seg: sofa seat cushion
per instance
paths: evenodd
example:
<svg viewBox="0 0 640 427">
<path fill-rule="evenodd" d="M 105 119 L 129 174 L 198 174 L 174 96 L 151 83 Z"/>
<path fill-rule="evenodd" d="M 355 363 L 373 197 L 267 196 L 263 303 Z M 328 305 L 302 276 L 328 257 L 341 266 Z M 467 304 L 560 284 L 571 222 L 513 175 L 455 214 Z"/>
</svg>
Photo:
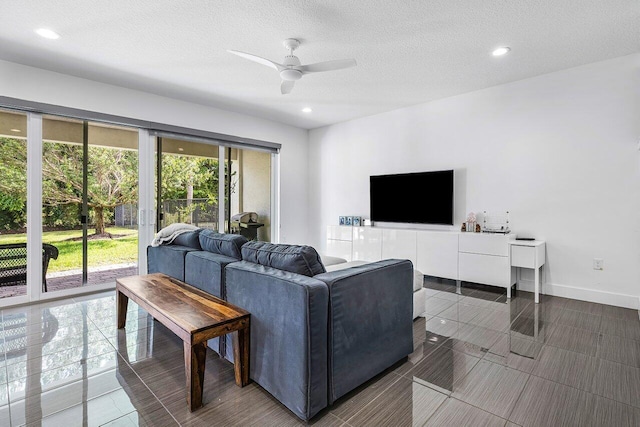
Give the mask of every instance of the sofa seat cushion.
<svg viewBox="0 0 640 427">
<path fill-rule="evenodd" d="M 253 241 L 242 246 L 242 260 L 278 269 L 311 277 L 326 272 L 325 268 L 317 251 L 312 246 L 300 245 L 274 244 L 264 242 L 257 242 Z"/>
<path fill-rule="evenodd" d="M 346 263 L 347 261 L 346 259 L 338 257 L 330 256 L 322 254 L 321 255 L 321 260 L 326 269 L 330 266 L 337 264 Z"/>
<path fill-rule="evenodd" d="M 413 281 L 414 286 L 413 288 L 414 292 L 418 291 L 423 288 L 424 284 L 424 276 L 422 272 L 414 268 L 414 283 Z"/>
<path fill-rule="evenodd" d="M 364 265 L 370 263 L 366 261 L 348 261 L 350 262 L 345 262 L 337 264 L 334 264 L 326 266 L 326 271 L 329 272 L 343 270 L 354 267 Z"/>
<path fill-rule="evenodd" d="M 147 249 L 147 255 L 148 273 L 163 273 L 181 281 L 185 281 L 185 258 L 186 254 L 197 249 L 190 247 L 178 245 L 162 245 L 157 247 L 149 246 Z"/>
<path fill-rule="evenodd" d="M 188 231 L 178 235 L 172 242 L 173 245 L 178 245 L 193 248 L 197 250 L 202 250 L 199 240 L 199 235 L 203 230 L 201 229 L 192 231 Z"/>
<path fill-rule="evenodd" d="M 203 230 L 199 235 L 199 240 L 202 250 L 235 258 L 237 260 L 241 260 L 241 247 L 249 241 L 246 238 L 240 235 L 232 234 L 224 234 L 218 233 L 212 230 Z"/>
<path fill-rule="evenodd" d="M 190 285 L 202 290 L 216 297 L 226 300 L 225 272 L 225 268 L 229 263 L 237 262 L 236 258 L 231 257 L 207 251 L 193 251 L 186 254 L 185 261 L 185 282 Z M 222 356 L 224 355 L 227 344 L 227 337 L 225 335 L 208 340 L 208 346 Z"/>
<path fill-rule="evenodd" d="M 413 293 L 413 317 L 414 321 L 417 317 L 425 317 L 427 289 L 423 288 Z"/>
<path fill-rule="evenodd" d="M 206 292 L 219 298 L 225 299 L 226 297 L 224 290 L 224 268 L 227 265 L 238 260 L 236 258 L 205 251 L 192 251 L 187 254 L 185 258 L 185 282 Z"/>
<path fill-rule="evenodd" d="M 151 245 L 155 247 L 157 246 L 170 244 L 174 241 L 176 237 L 183 233 L 198 230 L 198 227 L 190 224 L 182 223 L 174 223 L 161 229 L 157 232 Z"/>
</svg>

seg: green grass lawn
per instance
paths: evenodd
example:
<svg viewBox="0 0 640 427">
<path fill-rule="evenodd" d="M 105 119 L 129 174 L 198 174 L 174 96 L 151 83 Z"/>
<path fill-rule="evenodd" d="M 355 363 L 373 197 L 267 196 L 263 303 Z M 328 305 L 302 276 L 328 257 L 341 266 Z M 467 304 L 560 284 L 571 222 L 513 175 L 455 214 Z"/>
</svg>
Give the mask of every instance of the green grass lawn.
<svg viewBox="0 0 640 427">
<path fill-rule="evenodd" d="M 88 245 L 88 267 L 104 265 L 136 262 L 138 257 L 138 230 L 116 227 L 110 227 L 105 230 L 109 233 L 126 236 L 113 239 L 89 240 Z M 83 236 L 81 230 L 70 230 L 66 231 L 43 232 L 43 242 L 57 246 L 59 253 L 58 259 L 50 261 L 48 272 L 55 272 L 82 268 L 82 241 L 71 241 L 67 239 Z M 8 234 L 0 236 L 0 244 L 17 243 L 26 243 L 26 234 Z M 90 234 L 94 231 L 90 230 Z"/>
</svg>

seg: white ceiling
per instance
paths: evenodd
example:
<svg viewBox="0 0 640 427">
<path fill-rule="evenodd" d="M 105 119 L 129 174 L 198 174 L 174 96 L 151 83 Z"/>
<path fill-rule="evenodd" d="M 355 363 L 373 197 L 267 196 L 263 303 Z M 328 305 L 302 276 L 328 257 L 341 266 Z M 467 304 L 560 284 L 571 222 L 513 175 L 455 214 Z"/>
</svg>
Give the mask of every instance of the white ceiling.
<svg viewBox="0 0 640 427">
<path fill-rule="evenodd" d="M 166 0 L 118 0 L 100 1 L 48 0 L 2 0 L 0 4 L 0 59 L 15 62 L 271 119 L 303 128 L 313 128 L 433 100 L 640 51 L 640 0 L 430 0 L 249 0 L 184 1 Z M 354 57 L 359 65 L 351 69 L 307 75 L 298 83 L 291 94 L 281 96 L 277 71 L 227 53 L 226 49 L 241 50 L 281 62 L 286 52 L 281 42 L 286 38 L 298 38 L 303 43 L 296 53 L 303 64 Z M 39 38 L 33 30 L 44 26 L 60 33 L 62 37 L 55 41 Z M 505 45 L 512 47 L 512 53 L 502 58 L 491 57 L 492 49 Z M 315 110 L 309 115 L 299 111 L 307 105 Z"/>
</svg>

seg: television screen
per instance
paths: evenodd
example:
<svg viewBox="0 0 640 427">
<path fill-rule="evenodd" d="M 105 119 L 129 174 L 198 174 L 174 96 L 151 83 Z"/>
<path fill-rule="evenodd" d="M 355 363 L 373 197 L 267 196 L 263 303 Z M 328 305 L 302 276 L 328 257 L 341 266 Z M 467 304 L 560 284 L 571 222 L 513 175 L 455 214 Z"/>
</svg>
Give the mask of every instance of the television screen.
<svg viewBox="0 0 640 427">
<path fill-rule="evenodd" d="M 440 171 L 387 175 L 370 176 L 370 213 L 372 221 L 406 223 L 437 224 L 453 225 L 454 170 Z"/>
</svg>

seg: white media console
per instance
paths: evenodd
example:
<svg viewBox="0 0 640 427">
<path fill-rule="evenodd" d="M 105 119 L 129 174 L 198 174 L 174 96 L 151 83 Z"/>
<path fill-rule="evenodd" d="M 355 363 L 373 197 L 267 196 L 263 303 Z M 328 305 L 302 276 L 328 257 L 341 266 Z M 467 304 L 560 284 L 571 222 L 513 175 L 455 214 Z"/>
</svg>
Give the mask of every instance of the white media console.
<svg viewBox="0 0 640 427">
<path fill-rule="evenodd" d="M 456 280 L 458 284 L 464 281 L 502 287 L 507 289 L 507 297 L 511 298 L 511 286 L 516 283 L 516 267 L 540 268 L 540 256 L 544 265 L 544 242 L 540 242 L 543 253 L 533 251 L 531 256 L 536 256 L 536 260 L 531 262 L 521 260 L 521 256 L 528 256 L 528 250 L 515 245 L 515 235 L 414 229 L 399 229 L 379 227 L 358 227 L 331 225 L 327 227 L 327 255 L 336 256 L 352 261 L 358 260 L 373 261 L 390 258 L 410 259 L 415 267 L 426 275 Z M 515 246 L 516 255 L 511 258 Z M 536 274 L 537 283 L 540 275 Z M 538 296 L 536 291 L 536 303 Z"/>
</svg>

